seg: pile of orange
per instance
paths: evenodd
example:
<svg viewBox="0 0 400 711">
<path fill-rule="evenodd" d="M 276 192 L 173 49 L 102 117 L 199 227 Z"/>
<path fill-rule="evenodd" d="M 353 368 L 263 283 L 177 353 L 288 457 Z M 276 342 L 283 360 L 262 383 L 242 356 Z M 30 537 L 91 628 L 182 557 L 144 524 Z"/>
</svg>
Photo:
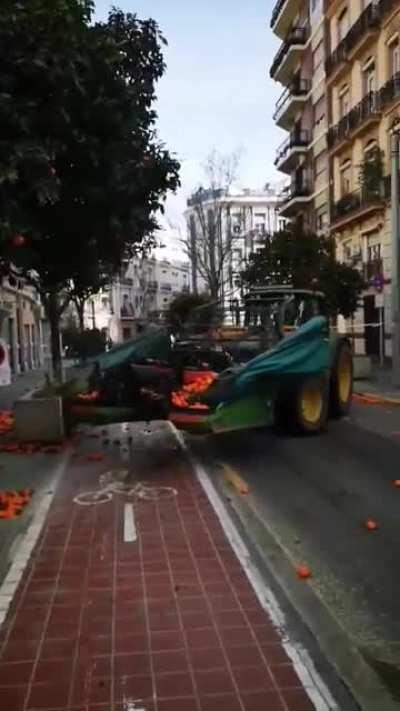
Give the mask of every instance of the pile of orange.
<svg viewBox="0 0 400 711">
<path fill-rule="evenodd" d="M 209 410 L 208 406 L 199 402 L 190 402 L 189 400 L 190 396 L 205 392 L 210 386 L 216 378 L 215 374 L 208 373 L 198 377 L 190 383 L 183 386 L 183 388 L 179 391 L 171 393 L 171 401 L 174 406 L 178 408 L 189 408 L 195 410 Z"/>
<path fill-rule="evenodd" d="M 76 400 L 82 401 L 85 402 L 95 402 L 99 400 L 100 396 L 100 395 L 99 391 L 91 391 L 93 392 L 85 393 L 78 393 L 76 396 Z"/>
<path fill-rule="evenodd" d="M 8 433 L 13 429 L 14 425 L 14 418 L 12 412 L 8 411 L 0 411 L 0 434 L 4 434 Z"/>
<path fill-rule="evenodd" d="M 13 519 L 21 515 L 24 509 L 31 500 L 33 493 L 33 489 L 25 489 L 18 491 L 14 490 L 4 491 L 0 491 L 0 519 L 7 520 Z"/>
</svg>

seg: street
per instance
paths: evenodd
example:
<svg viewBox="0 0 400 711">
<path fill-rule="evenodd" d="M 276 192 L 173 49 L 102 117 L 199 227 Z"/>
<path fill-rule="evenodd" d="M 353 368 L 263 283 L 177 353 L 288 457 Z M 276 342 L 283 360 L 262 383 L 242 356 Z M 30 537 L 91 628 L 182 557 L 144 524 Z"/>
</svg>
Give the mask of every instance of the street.
<svg viewBox="0 0 400 711">
<path fill-rule="evenodd" d="M 320 437 L 295 437 L 264 431 L 237 433 L 192 443 L 208 466 L 217 472 L 218 464 L 230 467 L 249 487 L 249 495 L 241 498 L 241 506 L 248 509 L 264 524 L 291 564 L 305 563 L 311 568 L 312 578 L 307 583 L 351 641 L 400 700 L 400 577 L 398 564 L 400 492 L 392 482 L 399 477 L 399 447 L 396 435 L 400 429 L 400 409 L 392 407 L 354 405 L 350 419 L 339 422 L 330 422 L 328 431 Z M 365 526 L 366 519 L 373 519 L 379 525 L 376 531 L 368 531 Z"/>
</svg>

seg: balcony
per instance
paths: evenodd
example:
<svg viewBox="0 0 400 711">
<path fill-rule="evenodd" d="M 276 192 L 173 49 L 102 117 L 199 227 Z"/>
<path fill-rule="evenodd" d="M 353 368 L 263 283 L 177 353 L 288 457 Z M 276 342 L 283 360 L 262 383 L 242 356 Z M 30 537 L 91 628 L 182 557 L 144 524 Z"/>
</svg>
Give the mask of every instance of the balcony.
<svg viewBox="0 0 400 711">
<path fill-rule="evenodd" d="M 276 105 L 275 112 L 273 117 L 276 124 L 283 129 L 289 129 L 293 124 L 294 119 L 301 106 L 307 101 L 309 93 L 311 89 L 311 82 L 306 79 L 298 79 L 293 81 L 281 96 Z"/>
<path fill-rule="evenodd" d="M 279 212 L 282 217 L 292 218 L 303 208 L 309 203 L 312 198 L 312 189 L 310 184 L 305 180 L 300 180 L 287 188 L 281 196 L 281 202 L 279 208 Z"/>
<path fill-rule="evenodd" d="M 156 281 L 149 281 L 147 286 L 149 291 L 153 291 L 153 292 L 158 290 L 158 282 Z"/>
<path fill-rule="evenodd" d="M 304 27 L 294 27 L 288 34 L 276 55 L 271 66 L 270 75 L 273 79 L 286 85 L 290 80 L 306 45 L 308 37 L 308 28 Z"/>
<path fill-rule="evenodd" d="M 275 34 L 282 39 L 284 39 L 298 14 L 302 4 L 302 0 L 277 0 L 272 13 L 270 25 Z"/>
<path fill-rule="evenodd" d="M 277 155 L 275 161 L 275 166 L 281 171 L 290 174 L 295 166 L 299 155 L 304 155 L 308 148 L 310 141 L 310 135 L 308 131 L 304 130 L 293 131 L 277 151 Z"/>
<path fill-rule="evenodd" d="M 161 283 L 160 288 L 162 292 L 171 292 L 172 290 L 172 285 L 168 283 Z"/>
<path fill-rule="evenodd" d="M 381 106 L 379 92 L 369 92 L 363 99 L 334 126 L 329 129 L 328 134 L 328 146 L 331 150 L 339 146 L 344 142 L 356 136 L 363 130 L 370 126 L 371 123 L 379 121 Z"/>
<path fill-rule="evenodd" d="M 382 258 L 375 258 L 377 259 L 370 260 L 363 264 L 363 276 L 366 283 L 372 285 L 376 283 L 377 277 L 379 280 L 383 279 L 383 262 Z"/>
<path fill-rule="evenodd" d="M 356 50 L 361 50 L 365 43 L 370 39 L 371 33 L 375 32 L 380 26 L 381 15 L 380 4 L 373 2 L 365 8 L 357 20 L 348 31 L 346 35 L 327 59 L 325 65 L 326 73 L 327 77 L 331 77 L 338 69 L 345 62 L 353 56 Z"/>
<path fill-rule="evenodd" d="M 382 182 L 375 190 L 370 190 L 361 189 L 343 196 L 340 200 L 332 204 L 331 209 L 331 225 L 337 229 L 346 226 L 353 221 L 356 221 L 370 213 L 381 209 L 386 198 L 384 185 Z"/>
<path fill-rule="evenodd" d="M 379 91 L 379 101 L 381 108 L 385 108 L 393 101 L 400 99 L 400 72 L 397 72 Z"/>
</svg>

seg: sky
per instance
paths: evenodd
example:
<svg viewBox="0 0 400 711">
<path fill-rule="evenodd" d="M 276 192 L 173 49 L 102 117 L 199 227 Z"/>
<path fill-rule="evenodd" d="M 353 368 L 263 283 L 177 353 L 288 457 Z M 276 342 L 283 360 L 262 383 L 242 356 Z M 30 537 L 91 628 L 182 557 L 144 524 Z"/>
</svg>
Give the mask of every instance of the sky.
<svg viewBox="0 0 400 711">
<path fill-rule="evenodd" d="M 169 196 L 167 202 L 167 224 L 181 224 L 187 196 L 202 182 L 204 160 L 213 148 L 226 155 L 241 148 L 242 154 L 238 181 L 242 187 L 261 188 L 268 182 L 282 182 L 282 178 L 274 168 L 275 151 L 285 135 L 274 124 L 272 116 L 282 88 L 269 78 L 269 68 L 279 43 L 268 26 L 275 0 L 147 0 L 115 0 L 114 4 L 126 12 L 134 12 L 142 19 L 151 17 L 157 21 L 169 45 L 164 49 L 167 66 L 166 73 L 157 86 L 157 128 L 159 137 L 181 162 L 181 176 L 182 186 L 176 196 Z M 96 18 L 105 19 L 112 3 L 107 0 L 96 0 Z"/>
</svg>

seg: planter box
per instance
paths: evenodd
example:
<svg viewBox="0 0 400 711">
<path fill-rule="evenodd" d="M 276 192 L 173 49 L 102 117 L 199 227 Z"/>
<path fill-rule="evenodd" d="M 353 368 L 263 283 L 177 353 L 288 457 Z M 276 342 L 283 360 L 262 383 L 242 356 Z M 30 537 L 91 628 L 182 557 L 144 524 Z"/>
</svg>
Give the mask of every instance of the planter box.
<svg viewBox="0 0 400 711">
<path fill-rule="evenodd" d="M 64 437 L 64 424 L 62 398 L 56 396 L 39 398 L 34 396 L 34 391 L 16 401 L 14 408 L 15 424 L 15 433 L 17 441 L 24 442 L 39 441 L 49 443 L 60 442 Z"/>
</svg>

